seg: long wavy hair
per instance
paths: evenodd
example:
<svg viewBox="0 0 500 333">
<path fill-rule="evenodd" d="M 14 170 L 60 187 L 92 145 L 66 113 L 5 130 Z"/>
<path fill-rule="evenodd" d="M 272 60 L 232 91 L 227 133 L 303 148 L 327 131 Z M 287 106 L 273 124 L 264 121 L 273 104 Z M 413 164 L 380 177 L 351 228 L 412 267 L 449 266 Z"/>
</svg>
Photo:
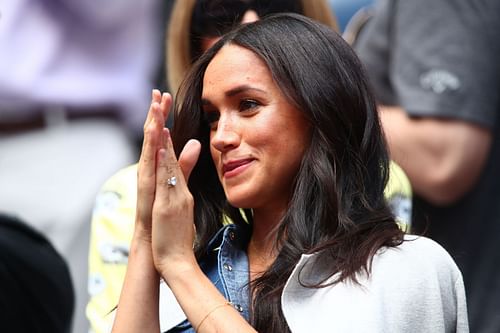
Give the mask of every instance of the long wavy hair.
<svg viewBox="0 0 500 333">
<path fill-rule="evenodd" d="M 361 64 L 354 52 L 340 36 L 329 28 L 300 15 L 292 14 L 277 14 L 251 24 L 239 27 L 227 34 L 196 62 L 181 86 L 176 101 L 173 134 L 177 155 L 190 138 L 197 138 L 202 144 L 201 156 L 189 180 L 189 187 L 195 199 L 195 222 L 197 229 L 197 257 L 202 258 L 207 242 L 221 227 L 224 214 L 230 217 L 237 224 L 247 224 L 239 209 L 228 204 L 210 154 L 209 127 L 202 114 L 201 99 L 204 73 L 209 63 L 224 45 L 233 44 L 251 50 L 266 63 L 275 81 L 288 100 L 297 107 L 312 126 L 311 138 L 294 181 L 292 194 L 287 211 L 280 222 L 277 232 L 278 257 L 264 274 L 251 283 L 253 299 L 251 324 L 260 332 L 289 332 L 281 307 L 281 294 L 287 280 L 303 253 L 316 253 L 316 258 L 324 263 L 317 282 L 305 287 L 320 288 L 348 279 L 357 282 L 358 272 L 369 274 L 372 259 L 377 250 L 384 246 L 398 246 L 403 240 L 403 233 L 398 227 L 384 197 L 384 189 L 388 179 L 389 159 L 377 112 L 375 101 Z M 246 210 L 246 218 L 252 226 L 252 215 Z"/>
</svg>

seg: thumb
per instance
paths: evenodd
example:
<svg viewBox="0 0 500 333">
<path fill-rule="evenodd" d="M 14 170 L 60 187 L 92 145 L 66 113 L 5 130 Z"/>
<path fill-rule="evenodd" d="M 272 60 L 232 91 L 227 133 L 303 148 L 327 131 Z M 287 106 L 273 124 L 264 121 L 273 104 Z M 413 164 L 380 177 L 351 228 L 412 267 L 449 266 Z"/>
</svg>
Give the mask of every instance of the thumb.
<svg viewBox="0 0 500 333">
<path fill-rule="evenodd" d="M 190 175 L 199 157 L 201 149 L 201 144 L 198 140 L 192 139 L 187 142 L 182 151 L 179 157 L 178 163 L 183 173 L 185 179 L 187 184 Z"/>
</svg>

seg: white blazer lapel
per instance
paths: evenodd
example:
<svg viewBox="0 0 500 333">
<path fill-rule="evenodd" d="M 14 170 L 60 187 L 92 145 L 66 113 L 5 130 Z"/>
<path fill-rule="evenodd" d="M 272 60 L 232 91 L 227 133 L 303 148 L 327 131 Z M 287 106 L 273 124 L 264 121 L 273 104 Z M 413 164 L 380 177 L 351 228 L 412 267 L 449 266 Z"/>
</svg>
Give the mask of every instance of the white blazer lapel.
<svg viewBox="0 0 500 333">
<path fill-rule="evenodd" d="M 182 309 L 178 303 L 174 295 L 166 283 L 162 282 L 160 285 L 159 310 L 159 314 L 160 332 L 164 332 L 174 327 L 185 320 L 187 318 Z"/>
</svg>

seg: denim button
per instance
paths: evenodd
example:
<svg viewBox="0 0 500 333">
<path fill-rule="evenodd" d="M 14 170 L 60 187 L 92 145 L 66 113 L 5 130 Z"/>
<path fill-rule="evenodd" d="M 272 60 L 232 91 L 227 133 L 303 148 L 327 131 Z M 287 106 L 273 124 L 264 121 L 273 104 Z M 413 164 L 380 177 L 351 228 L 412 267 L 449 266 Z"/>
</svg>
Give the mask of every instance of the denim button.
<svg viewBox="0 0 500 333">
<path fill-rule="evenodd" d="M 229 235 L 230 240 L 234 240 L 235 238 L 235 233 L 234 232 L 230 232 Z"/>
<path fill-rule="evenodd" d="M 224 269 L 226 269 L 228 271 L 232 271 L 232 266 L 228 264 L 223 264 Z"/>
<path fill-rule="evenodd" d="M 237 311 L 242 312 L 243 312 L 243 308 L 242 306 L 238 304 L 234 304 L 234 307 Z"/>
</svg>

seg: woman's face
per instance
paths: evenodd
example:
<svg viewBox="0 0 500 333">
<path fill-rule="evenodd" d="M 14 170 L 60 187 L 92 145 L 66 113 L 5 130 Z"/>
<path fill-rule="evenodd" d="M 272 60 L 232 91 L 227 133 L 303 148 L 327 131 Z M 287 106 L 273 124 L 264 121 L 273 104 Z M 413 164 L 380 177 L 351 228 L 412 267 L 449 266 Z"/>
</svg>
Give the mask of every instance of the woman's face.
<svg viewBox="0 0 500 333">
<path fill-rule="evenodd" d="M 286 209 L 290 197 L 292 184 L 297 173 L 305 150 L 309 142 L 309 126 L 300 112 L 284 96 L 272 78 L 268 67 L 257 55 L 245 48 L 234 45 L 226 45 L 217 53 L 208 66 L 204 75 L 202 96 L 203 110 L 211 126 L 210 143 L 211 154 L 224 190 L 229 201 L 233 206 L 243 208 L 259 208 Z"/>
</svg>

